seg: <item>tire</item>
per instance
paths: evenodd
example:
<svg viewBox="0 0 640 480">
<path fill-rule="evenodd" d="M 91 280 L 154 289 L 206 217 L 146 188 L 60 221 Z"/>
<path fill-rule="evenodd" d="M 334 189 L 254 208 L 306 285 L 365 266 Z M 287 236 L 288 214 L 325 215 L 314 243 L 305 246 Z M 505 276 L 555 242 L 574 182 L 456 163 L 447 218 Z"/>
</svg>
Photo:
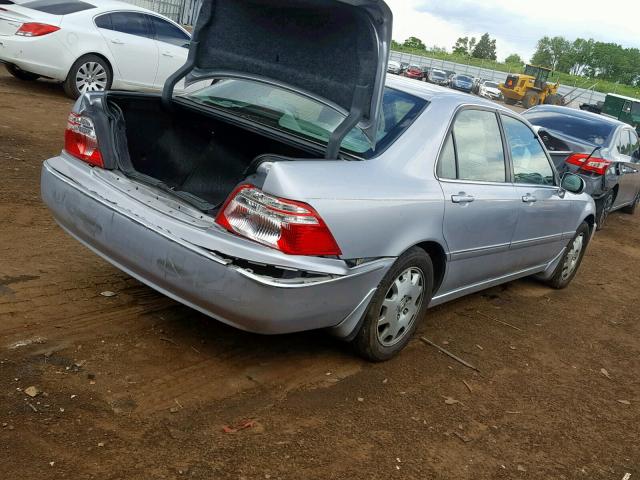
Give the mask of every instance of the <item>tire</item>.
<svg viewBox="0 0 640 480">
<path fill-rule="evenodd" d="M 358 354 L 369 361 L 376 362 L 388 361 L 405 348 L 425 314 L 432 297 L 434 280 L 433 265 L 430 256 L 421 248 L 413 247 L 401 256 L 382 280 L 365 316 L 359 331 L 353 341 L 353 345 Z"/>
<path fill-rule="evenodd" d="M 579 269 L 585 254 L 590 238 L 591 231 L 589 225 L 584 221 L 578 229 L 575 235 L 569 243 L 567 249 L 551 279 L 547 281 L 547 284 L 554 289 L 564 289 L 570 284 L 576 275 Z M 577 249 L 577 242 L 581 239 L 579 251 Z"/>
<path fill-rule="evenodd" d="M 23 81 L 34 81 L 40 78 L 40 76 L 23 70 L 12 64 L 6 64 L 5 66 L 7 71 L 14 77 Z"/>
<path fill-rule="evenodd" d="M 504 103 L 507 105 L 512 105 L 510 106 L 516 105 L 517 101 L 517 100 L 506 97 L 504 99 Z"/>
<path fill-rule="evenodd" d="M 596 210 L 597 232 L 603 229 L 605 225 L 612 208 L 614 200 L 614 192 L 610 191 L 603 198 L 599 199 L 596 203 Z"/>
<path fill-rule="evenodd" d="M 544 104 L 548 105 L 561 106 L 564 104 L 564 100 L 562 96 L 558 94 L 554 94 L 546 96 Z"/>
<path fill-rule="evenodd" d="M 628 206 L 623 208 L 622 211 L 623 212 L 627 214 L 633 215 L 637 211 L 638 207 L 640 204 L 640 191 L 639 191 L 636 196 L 634 203 Z"/>
<path fill-rule="evenodd" d="M 63 86 L 66 94 L 71 98 L 76 99 L 83 94 L 88 92 L 103 91 L 110 89 L 113 81 L 113 75 L 111 67 L 103 58 L 90 54 L 79 58 L 72 66 Z"/>
<path fill-rule="evenodd" d="M 531 108 L 540 104 L 540 97 L 538 93 L 534 91 L 529 91 L 525 96 L 522 101 L 524 107 L 527 109 Z"/>
</svg>

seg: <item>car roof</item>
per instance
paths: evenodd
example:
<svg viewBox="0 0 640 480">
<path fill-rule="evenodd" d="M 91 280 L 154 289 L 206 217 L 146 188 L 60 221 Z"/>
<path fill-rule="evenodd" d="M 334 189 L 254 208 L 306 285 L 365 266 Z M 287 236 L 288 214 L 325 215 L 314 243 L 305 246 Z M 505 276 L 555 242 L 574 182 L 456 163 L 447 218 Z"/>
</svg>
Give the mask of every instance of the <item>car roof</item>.
<svg viewBox="0 0 640 480">
<path fill-rule="evenodd" d="M 614 118 L 603 115 L 577 109 L 566 107 L 546 105 L 541 105 L 524 112 L 525 117 L 529 114 L 539 112 L 548 112 L 560 114 L 593 121 L 599 121 L 599 122 L 617 127 L 622 126 L 627 126 L 627 124 Z"/>
<path fill-rule="evenodd" d="M 510 114 L 514 114 L 515 112 L 492 101 L 453 90 L 428 83 L 420 82 L 407 78 L 388 74 L 386 83 L 387 87 L 396 89 L 431 102 L 447 103 L 453 109 L 463 105 L 474 105 L 486 107 L 498 110 Z"/>
</svg>

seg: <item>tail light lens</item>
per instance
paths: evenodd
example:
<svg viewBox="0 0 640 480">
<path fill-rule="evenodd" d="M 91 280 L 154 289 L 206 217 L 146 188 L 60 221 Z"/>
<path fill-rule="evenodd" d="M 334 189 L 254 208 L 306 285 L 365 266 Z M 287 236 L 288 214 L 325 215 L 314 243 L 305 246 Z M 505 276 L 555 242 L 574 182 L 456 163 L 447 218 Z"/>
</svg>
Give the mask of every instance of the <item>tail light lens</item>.
<svg viewBox="0 0 640 480">
<path fill-rule="evenodd" d="M 37 37 L 46 35 L 60 30 L 59 27 L 47 24 L 39 23 L 25 23 L 21 25 L 21 26 L 15 34 L 15 35 L 29 37 Z"/>
<path fill-rule="evenodd" d="M 573 165 L 578 166 L 583 170 L 595 173 L 599 175 L 605 175 L 612 163 L 611 161 L 600 158 L 591 157 L 590 159 L 588 154 L 574 154 L 566 160 L 566 163 Z"/>
<path fill-rule="evenodd" d="M 68 118 L 67 128 L 65 132 L 65 149 L 68 153 L 81 160 L 94 166 L 104 168 L 103 158 L 99 148 L 98 141 L 93 121 L 89 117 L 73 113 L 71 113 Z"/>
<path fill-rule="evenodd" d="M 237 188 L 231 195 L 217 216 L 216 222 L 229 231 L 290 255 L 313 256 L 340 256 L 341 252 L 333 236 L 327 226 L 316 211 L 306 203 L 283 199 L 269 195 L 251 185 L 244 185 Z"/>
</svg>

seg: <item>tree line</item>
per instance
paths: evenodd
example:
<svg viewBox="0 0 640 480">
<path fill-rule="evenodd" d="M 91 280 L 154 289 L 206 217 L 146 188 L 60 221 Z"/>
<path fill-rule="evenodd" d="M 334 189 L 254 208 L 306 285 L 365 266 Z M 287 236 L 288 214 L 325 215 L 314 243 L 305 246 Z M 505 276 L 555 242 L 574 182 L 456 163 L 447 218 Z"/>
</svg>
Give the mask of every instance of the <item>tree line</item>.
<svg viewBox="0 0 640 480">
<path fill-rule="evenodd" d="M 547 67 L 553 70 L 573 75 L 595 78 L 631 85 L 640 85 L 640 48 L 626 48 L 618 44 L 601 42 L 590 39 L 578 38 L 572 42 L 561 36 L 551 37 L 545 36 L 538 41 L 536 50 L 529 63 Z M 479 59 L 497 60 L 496 45 L 496 40 L 492 38 L 488 32 L 478 39 L 474 37 L 460 37 L 451 49 L 454 55 L 471 57 Z M 410 37 L 403 44 L 393 43 L 408 48 L 436 52 L 447 52 L 443 47 L 427 48 L 423 41 L 416 37 Z M 505 59 L 505 63 L 521 65 L 526 62 L 517 54 L 511 54 Z"/>
<path fill-rule="evenodd" d="M 538 42 L 536 51 L 531 59 L 531 63 L 548 67 L 554 70 L 570 74 L 598 78 L 630 85 L 638 85 L 640 81 L 640 48 L 626 48 L 618 44 L 601 42 L 590 39 L 579 38 L 572 42 L 560 36 L 552 37 L 545 37 Z"/>
</svg>

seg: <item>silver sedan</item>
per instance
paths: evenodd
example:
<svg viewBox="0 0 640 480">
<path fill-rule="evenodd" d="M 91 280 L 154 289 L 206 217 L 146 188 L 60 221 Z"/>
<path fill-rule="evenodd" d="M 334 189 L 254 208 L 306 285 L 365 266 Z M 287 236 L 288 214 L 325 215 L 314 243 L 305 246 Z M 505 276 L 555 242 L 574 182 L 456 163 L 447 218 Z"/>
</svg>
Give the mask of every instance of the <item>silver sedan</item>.
<svg viewBox="0 0 640 480">
<path fill-rule="evenodd" d="M 286 22 L 301 11 L 283 12 L 286 18 L 268 19 L 249 2 L 220 1 L 235 32 L 270 32 L 261 22 L 276 22 L 279 36 L 260 50 L 243 51 L 243 58 L 226 54 L 238 47 L 217 28 L 227 28 L 227 22 L 200 22 L 193 43 L 208 46 L 189 55 L 196 61 L 170 79 L 163 96 L 114 92 L 88 94 L 79 100 L 69 118 L 63 154 L 44 162 L 41 194 L 61 227 L 107 261 L 155 289 L 218 320 L 253 333 L 278 334 L 323 328 L 354 344 L 359 353 L 374 361 L 388 360 L 406 346 L 428 308 L 525 276 L 536 276 L 555 288 L 565 288 L 576 274 L 595 227 L 594 201 L 584 192 L 584 181 L 573 174 L 560 178 L 538 136 L 524 118 L 494 103 L 439 87 L 385 75 L 390 37 L 390 13 L 383 2 L 371 1 L 354 22 L 371 21 L 372 28 L 343 28 L 348 38 L 333 36 L 322 42 L 327 26 L 354 16 L 352 4 L 344 3 L 348 15 L 326 8 L 312 14 L 324 16 L 315 35 Z M 352 70 L 327 68 L 322 77 L 313 77 L 319 65 L 295 63 L 297 70 L 286 68 L 296 55 L 280 55 L 274 69 L 269 66 L 278 52 L 299 48 L 301 35 L 316 39 L 312 51 L 321 63 L 333 53 L 356 54 L 347 46 L 371 42 L 362 61 L 338 62 L 364 68 L 355 77 L 369 79 L 359 87 Z M 194 79 L 216 77 L 212 85 L 183 97 L 171 97 L 172 86 L 191 70 Z M 246 55 L 261 56 L 247 62 Z M 225 70 L 215 70 L 224 60 Z"/>
</svg>

